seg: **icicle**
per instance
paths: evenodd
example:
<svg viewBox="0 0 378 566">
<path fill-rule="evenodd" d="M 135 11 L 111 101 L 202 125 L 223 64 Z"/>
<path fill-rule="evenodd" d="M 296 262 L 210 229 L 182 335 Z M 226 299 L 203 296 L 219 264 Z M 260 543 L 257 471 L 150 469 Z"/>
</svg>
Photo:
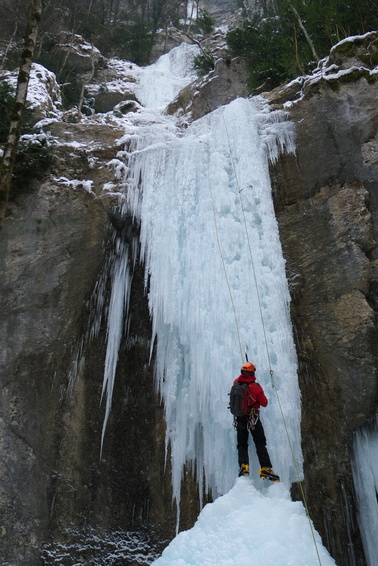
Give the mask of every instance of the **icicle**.
<svg viewBox="0 0 378 566">
<path fill-rule="evenodd" d="M 358 506 L 358 514 L 359 524 L 366 560 L 368 566 L 375 566 L 378 552 L 377 543 L 378 519 L 378 415 L 376 415 L 371 422 L 365 425 L 355 432 L 353 447 L 352 470 Z"/>
<path fill-rule="evenodd" d="M 108 313 L 107 330 L 107 345 L 104 375 L 101 399 L 106 395 L 106 403 L 101 440 L 101 455 L 103 447 L 104 437 L 112 403 L 112 397 L 120 344 L 124 332 L 125 322 L 128 313 L 131 282 L 129 266 L 129 245 L 118 237 L 116 241 L 117 251 L 117 256 L 114 265 L 112 277 L 111 295 Z"/>
</svg>

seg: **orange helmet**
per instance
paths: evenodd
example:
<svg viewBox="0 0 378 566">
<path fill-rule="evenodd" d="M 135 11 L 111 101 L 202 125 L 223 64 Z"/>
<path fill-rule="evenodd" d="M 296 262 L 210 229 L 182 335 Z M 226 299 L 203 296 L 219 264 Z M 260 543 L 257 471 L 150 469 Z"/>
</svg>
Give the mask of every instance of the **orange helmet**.
<svg viewBox="0 0 378 566">
<path fill-rule="evenodd" d="M 241 369 L 243 371 L 245 371 L 254 372 L 256 368 L 255 368 L 254 364 L 250 363 L 251 362 L 247 362 L 245 363 L 244 363 Z"/>
</svg>

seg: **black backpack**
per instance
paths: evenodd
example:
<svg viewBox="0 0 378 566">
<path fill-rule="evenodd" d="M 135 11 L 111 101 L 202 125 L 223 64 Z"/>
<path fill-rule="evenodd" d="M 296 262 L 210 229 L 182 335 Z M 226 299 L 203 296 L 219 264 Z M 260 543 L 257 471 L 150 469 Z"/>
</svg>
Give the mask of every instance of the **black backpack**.
<svg viewBox="0 0 378 566">
<path fill-rule="evenodd" d="M 230 398 L 229 408 L 231 412 L 234 416 L 239 417 L 243 416 L 247 414 L 243 407 L 248 407 L 247 398 L 246 400 L 247 393 L 247 389 L 248 383 L 244 382 L 244 383 L 237 382 L 233 384 L 233 385 L 229 394 Z"/>
</svg>

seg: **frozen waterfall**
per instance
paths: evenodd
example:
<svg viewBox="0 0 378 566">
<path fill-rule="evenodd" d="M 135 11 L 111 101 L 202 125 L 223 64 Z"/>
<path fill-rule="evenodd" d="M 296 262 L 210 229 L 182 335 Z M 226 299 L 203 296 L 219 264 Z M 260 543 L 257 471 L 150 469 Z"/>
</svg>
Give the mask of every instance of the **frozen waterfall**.
<svg viewBox="0 0 378 566">
<path fill-rule="evenodd" d="M 375 566 L 377 559 L 377 545 L 376 538 L 378 530 L 378 503 L 377 499 L 378 489 L 378 419 L 376 415 L 372 421 L 356 431 L 354 439 L 352 466 L 354 483 L 357 497 L 359 525 L 363 543 L 366 560 L 368 566 Z"/>
<path fill-rule="evenodd" d="M 178 92 L 190 82 L 197 77 L 193 69 L 193 59 L 196 54 L 200 52 L 198 45 L 183 44 L 159 58 L 157 62 L 151 65 L 145 69 L 141 76 L 140 82 L 136 90 L 136 94 L 144 107 L 155 108 L 163 110 L 174 98 Z"/>
<path fill-rule="evenodd" d="M 191 71 L 183 72 L 196 51 L 184 44 L 146 69 L 139 90 L 140 97 L 149 108 L 128 116 L 127 133 L 122 141 L 126 149 L 120 152 L 120 158 L 127 158 L 128 172 L 124 181 L 126 201 L 124 208 L 141 222 L 141 258 L 145 263 L 149 292 L 148 299 L 153 322 L 153 338 L 157 346 L 156 385 L 164 402 L 167 426 L 166 451 L 172 461 L 174 497 L 179 504 L 182 475 L 185 463 L 192 466 L 201 487 L 211 491 L 214 497 L 227 492 L 234 484 L 237 473 L 236 436 L 228 406 L 228 394 L 233 380 L 238 374 L 247 346 L 249 358 L 257 366 L 257 378 L 265 390 L 270 402 L 262 417 L 274 466 L 287 486 L 301 473 L 300 426 L 300 397 L 297 380 L 296 357 L 289 314 L 289 296 L 277 225 L 272 202 L 268 163 L 282 151 L 294 151 L 293 129 L 281 112 L 269 113 L 262 99 L 238 99 L 185 127 L 176 118 L 163 115 L 161 109 L 184 83 L 192 79 Z M 251 449 L 252 478 L 257 478 L 258 461 Z M 111 380 L 104 385 L 111 398 Z M 276 386 L 272 387 L 270 371 L 272 369 Z M 160 80 L 165 84 L 164 90 L 159 88 Z"/>
</svg>

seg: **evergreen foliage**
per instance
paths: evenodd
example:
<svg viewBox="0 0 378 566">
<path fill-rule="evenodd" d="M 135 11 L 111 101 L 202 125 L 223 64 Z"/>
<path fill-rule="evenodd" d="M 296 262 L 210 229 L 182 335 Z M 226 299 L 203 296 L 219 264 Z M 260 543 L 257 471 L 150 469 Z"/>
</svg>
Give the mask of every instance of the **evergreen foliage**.
<svg viewBox="0 0 378 566">
<path fill-rule="evenodd" d="M 199 53 L 194 59 L 193 63 L 193 67 L 197 72 L 198 76 L 203 76 L 207 74 L 214 69 L 214 65 L 215 61 L 213 56 L 210 53 L 204 52 Z"/>
<path fill-rule="evenodd" d="M 109 33 L 101 36 L 96 43 L 96 45 L 104 56 L 109 57 L 115 56 L 132 61 L 139 65 L 148 65 L 151 51 L 154 41 L 154 36 L 153 31 L 150 25 L 142 21 L 137 21 L 128 23 L 121 23 L 111 29 Z M 83 34 L 84 38 L 91 39 L 87 37 Z"/>
<path fill-rule="evenodd" d="M 321 0 L 307 2 L 303 0 L 277 0 L 275 11 L 271 8 L 262 21 L 245 22 L 241 27 L 227 33 L 227 42 L 232 54 L 245 57 L 248 63 L 250 79 L 249 85 L 252 90 L 264 85 L 268 88 L 272 88 L 300 74 L 306 73 L 318 64 L 303 30 L 304 27 L 319 57 L 325 57 L 332 46 L 347 36 L 363 34 L 378 28 L 378 5 L 376 0 L 362 0 L 356 5 L 351 6 L 340 0 Z"/>
<path fill-rule="evenodd" d="M 1 118 L 0 123 L 0 144 L 4 144 L 6 142 L 8 135 L 12 111 L 15 103 L 15 89 L 4 79 L 0 84 L 0 114 Z M 26 107 L 24 114 L 22 132 L 23 134 L 32 132 L 33 123 L 34 123 L 31 110 Z"/>
<path fill-rule="evenodd" d="M 214 19 L 207 10 L 200 10 L 196 22 L 194 27 L 193 25 L 193 31 L 204 34 L 210 34 L 214 31 L 215 21 Z"/>
<path fill-rule="evenodd" d="M 33 139 L 19 142 L 13 174 L 12 190 L 11 194 L 15 197 L 21 193 L 30 190 L 32 184 L 34 180 L 42 178 L 52 163 L 53 159 L 53 146 L 44 140 Z"/>
<path fill-rule="evenodd" d="M 13 171 L 13 190 L 11 194 L 16 195 L 29 188 L 33 180 L 42 176 L 52 161 L 52 145 L 45 139 L 37 139 L 32 136 L 28 139 L 19 141 L 16 159 Z M 4 144 L 7 140 L 12 111 L 15 103 L 15 91 L 7 81 L 0 82 L 0 111 L 2 119 L 0 122 L 0 144 Z M 22 134 L 31 134 L 34 122 L 31 109 L 25 109 L 22 130 Z"/>
</svg>

